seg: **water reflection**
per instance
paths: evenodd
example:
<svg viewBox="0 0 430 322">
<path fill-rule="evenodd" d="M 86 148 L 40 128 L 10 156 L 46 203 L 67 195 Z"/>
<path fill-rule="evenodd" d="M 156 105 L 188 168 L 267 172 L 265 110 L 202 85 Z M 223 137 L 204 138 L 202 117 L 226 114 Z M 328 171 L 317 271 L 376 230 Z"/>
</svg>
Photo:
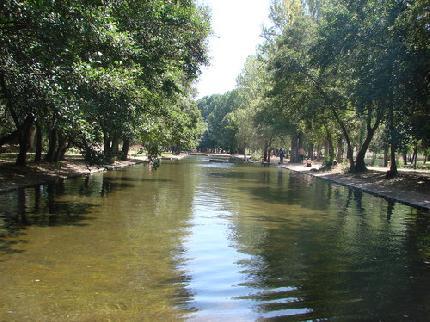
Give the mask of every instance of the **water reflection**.
<svg viewBox="0 0 430 322">
<path fill-rule="evenodd" d="M 211 163 L 198 159 L 175 163 L 166 163 L 157 171 L 150 172 L 143 166 L 19 190 L 13 193 L 0 194 L 0 272 L 0 320 L 179 320 L 184 319 L 225 321 L 338 319 L 343 320 L 423 320 L 430 314 L 430 296 L 427 289 L 430 284 L 430 220 L 429 213 L 360 192 L 275 168 L 241 166 L 225 163 Z"/>
<path fill-rule="evenodd" d="M 106 320 L 153 320 L 160 319 L 173 320 L 180 319 L 185 313 L 194 311 L 187 306 L 192 296 L 186 288 L 189 278 L 180 268 L 183 262 L 184 249 L 181 240 L 187 232 L 195 183 L 193 174 L 184 166 L 181 173 L 173 175 L 174 169 L 150 173 L 143 167 L 61 182 L 55 185 L 24 189 L 18 192 L 0 195 L 1 201 L 0 217 L 3 231 L 1 241 L 3 246 L 0 250 L 0 271 L 8 273 L 0 275 L 0 319 L 25 320 Z"/>
<path fill-rule="evenodd" d="M 226 169 L 220 164 L 218 169 L 211 167 L 200 184 L 195 200 L 194 223 L 196 230 L 187 244 L 192 258 L 188 267 L 191 277 L 190 288 L 194 293 L 194 302 L 199 310 L 190 318 L 200 320 L 235 320 L 239 317 L 245 320 L 262 319 L 345 319 L 349 320 L 364 319 L 422 319 L 429 313 L 429 295 L 425 285 L 430 283 L 427 261 L 430 247 L 428 213 L 365 194 L 360 191 L 328 184 L 324 181 L 275 169 L 248 168 L 240 167 Z M 421 253 L 410 247 L 418 242 L 408 240 L 420 230 Z M 421 218 L 419 225 L 410 225 L 417 218 Z M 214 267 L 201 273 L 202 267 Z M 426 255 L 421 251 L 426 248 Z"/>
<path fill-rule="evenodd" d="M 57 196 L 64 194 L 64 184 L 62 181 L 48 185 L 37 185 L 31 188 L 19 188 L 16 193 L 0 194 L 0 260 L 3 253 L 20 252 L 24 250 L 13 247 L 19 244 L 23 240 L 9 240 L 10 237 L 17 237 L 25 233 L 26 228 L 34 226 L 39 227 L 67 225 L 81 226 L 86 225 L 86 222 L 92 218 L 88 215 L 93 204 L 83 202 L 70 202 L 57 200 Z"/>
</svg>

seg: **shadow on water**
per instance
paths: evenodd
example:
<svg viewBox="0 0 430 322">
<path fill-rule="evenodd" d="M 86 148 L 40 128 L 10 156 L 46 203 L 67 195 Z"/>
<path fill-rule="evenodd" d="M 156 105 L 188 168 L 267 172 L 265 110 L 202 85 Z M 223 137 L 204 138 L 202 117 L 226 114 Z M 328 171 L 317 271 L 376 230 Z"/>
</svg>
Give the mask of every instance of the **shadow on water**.
<svg viewBox="0 0 430 322">
<path fill-rule="evenodd" d="M 138 183 L 145 182 L 160 182 L 164 183 L 168 182 L 172 182 L 174 181 L 170 179 L 156 178 L 138 178 L 126 177 L 122 177 L 120 178 L 113 178 L 109 179 L 112 181 L 131 182 L 140 182 Z"/>
<path fill-rule="evenodd" d="M 93 219 L 88 214 L 90 210 L 94 205 L 90 203 L 74 201 L 70 202 L 57 199 L 65 194 L 65 188 L 63 180 L 49 185 L 37 185 L 33 187 L 25 188 L 20 188 L 15 191 L 6 193 L 0 195 L 0 254 L 15 253 L 23 252 L 15 248 L 18 244 L 26 242 L 19 237 L 25 235 L 26 228 L 33 227 L 81 226 L 86 226 L 88 220 Z"/>
<path fill-rule="evenodd" d="M 68 195 L 77 195 L 90 197 L 91 196 L 96 197 L 100 196 L 105 197 L 110 193 L 120 190 L 134 187 L 133 181 L 131 178 L 113 178 L 102 176 L 98 180 L 92 179 L 88 176 L 83 179 L 82 183 L 77 190 L 72 190 L 68 191 Z"/>
<path fill-rule="evenodd" d="M 77 191 L 69 191 L 68 194 L 75 194 L 83 196 L 97 196 L 106 197 L 113 192 L 132 188 L 139 184 L 147 182 L 148 183 L 168 183 L 174 181 L 169 179 L 155 178 L 145 178 L 137 177 L 137 178 L 126 176 L 110 176 L 104 175 L 100 177 L 100 180 L 95 180 L 94 177 L 91 181 L 89 176 L 83 178 L 82 183 Z"/>
<path fill-rule="evenodd" d="M 102 188 L 99 194 L 103 197 L 108 196 L 106 195 L 114 191 L 133 187 L 133 184 L 127 183 L 122 179 L 118 180 L 107 178 L 103 178 Z"/>
<path fill-rule="evenodd" d="M 212 172 L 207 174 L 209 175 L 207 176 L 211 177 L 229 179 L 241 179 L 256 180 L 259 178 L 255 177 L 250 177 L 250 175 L 248 173 L 244 172 Z"/>
<path fill-rule="evenodd" d="M 189 305 L 194 294 L 185 287 L 190 281 L 190 274 L 183 269 L 186 250 L 181 246 L 189 233 L 195 190 L 200 176 L 185 165 L 163 165 L 163 170 L 151 172 L 142 167 L 135 167 L 122 171 L 113 171 L 86 177 L 72 179 L 56 185 L 40 186 L 0 195 L 0 262 L 0 271 L 6 272 L 0 282 L 3 290 L 0 294 L 0 321 L 13 311 L 17 320 L 23 320 L 32 313 L 36 320 L 64 320 L 72 317 L 77 320 L 88 320 L 111 319 L 120 321 L 135 320 L 177 320 L 195 310 Z M 79 226 L 75 230 L 61 226 Z M 29 286 L 26 280 L 35 282 L 35 277 L 39 280 Z"/>
<path fill-rule="evenodd" d="M 310 177 L 290 173 L 286 174 L 281 170 L 277 172 L 271 171 L 266 171 L 261 173 L 255 177 L 256 182 L 264 183 L 264 185 L 258 184 L 241 188 L 251 195 L 255 200 L 271 204 L 275 204 L 298 205 L 304 209 L 317 210 L 327 209 L 328 205 L 327 200 L 332 198 L 332 186 L 318 180 L 314 180 Z"/>
<path fill-rule="evenodd" d="M 231 179 L 237 179 L 253 181 L 258 184 L 251 186 L 242 186 L 241 189 L 250 194 L 255 199 L 266 203 L 275 204 L 298 205 L 304 209 L 317 210 L 327 210 L 332 202 L 336 200 L 342 202 L 336 206 L 340 212 L 345 212 L 352 207 L 354 207 L 354 212 L 362 215 L 366 215 L 366 210 L 363 201 L 363 196 L 374 198 L 387 203 L 386 217 L 389 221 L 393 214 L 394 206 L 398 203 L 391 199 L 373 195 L 366 193 L 359 189 L 335 185 L 317 178 L 280 170 L 281 171 L 265 171 L 249 173 L 243 172 L 213 173 L 209 173 L 209 176 L 218 178 Z M 420 212 L 427 213 L 426 209 L 420 209 Z M 267 185 L 260 185 L 264 183 Z"/>
<path fill-rule="evenodd" d="M 255 293 L 243 298 L 256 302 L 256 309 L 272 320 L 303 320 L 340 318 L 350 320 L 362 319 L 377 320 L 382 316 L 395 320 L 403 319 L 418 320 L 430 309 L 428 299 L 430 252 L 430 213 L 425 210 L 413 208 L 387 199 L 375 197 L 359 190 L 331 184 L 320 180 L 301 178 L 293 174 L 282 175 L 271 171 L 264 179 L 274 183 L 268 187 L 240 186 L 241 190 L 251 195 L 255 201 L 267 203 L 263 213 L 252 217 L 253 222 L 239 221 L 235 224 L 237 243 L 254 256 L 254 260 L 241 262 L 242 270 L 248 274 L 248 287 L 261 290 L 272 289 L 269 293 L 264 291 Z M 266 223 L 268 228 L 256 239 L 256 227 L 262 227 Z M 294 206 L 290 212 L 289 207 L 296 205 L 311 212 L 298 212 Z M 267 211 L 268 207 L 277 207 L 278 214 Z M 296 285 L 291 289 L 285 290 L 285 285 Z"/>
</svg>

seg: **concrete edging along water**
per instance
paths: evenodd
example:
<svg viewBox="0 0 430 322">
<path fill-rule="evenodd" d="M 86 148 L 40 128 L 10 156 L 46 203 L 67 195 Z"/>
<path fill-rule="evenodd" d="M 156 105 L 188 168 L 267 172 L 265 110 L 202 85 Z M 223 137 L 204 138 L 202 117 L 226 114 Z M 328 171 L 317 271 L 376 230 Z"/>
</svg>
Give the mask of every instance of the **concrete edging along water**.
<svg viewBox="0 0 430 322">
<path fill-rule="evenodd" d="M 351 188 L 360 190 L 373 195 L 401 203 L 410 206 L 427 210 L 430 210 L 430 195 L 418 194 L 412 192 L 388 187 L 374 183 L 362 180 L 359 182 L 350 177 L 346 178 L 340 178 L 335 176 L 338 174 L 311 172 L 310 168 L 302 169 L 305 166 L 291 165 L 282 165 L 281 167 L 297 173 L 299 173 L 321 179 Z"/>
</svg>

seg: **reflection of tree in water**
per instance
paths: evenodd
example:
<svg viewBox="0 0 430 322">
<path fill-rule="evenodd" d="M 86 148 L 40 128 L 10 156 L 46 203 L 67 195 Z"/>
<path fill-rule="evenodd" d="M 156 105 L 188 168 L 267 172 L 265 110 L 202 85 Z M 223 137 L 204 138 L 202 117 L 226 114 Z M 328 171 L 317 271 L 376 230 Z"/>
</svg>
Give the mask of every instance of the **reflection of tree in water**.
<svg viewBox="0 0 430 322">
<path fill-rule="evenodd" d="M 33 187 L 25 188 L 20 188 L 14 191 L 0 195 L 0 252 L 14 252 L 13 245 L 19 244 L 20 240 L 16 239 L 27 227 L 32 226 L 44 227 L 49 226 L 72 225 L 86 225 L 85 220 L 91 219 L 87 215 L 90 209 L 93 205 L 88 203 L 80 202 L 57 201 L 57 197 L 65 193 L 63 180 L 58 182 L 46 185 L 37 185 Z"/>
<path fill-rule="evenodd" d="M 112 245 L 129 249 L 127 257 L 127 268 L 124 272 L 124 284 L 130 284 L 141 291 L 124 295 L 125 298 L 132 296 L 131 303 L 139 302 L 136 297 L 141 296 L 145 303 L 145 312 L 150 312 L 145 317 L 149 316 L 158 310 L 168 319 L 193 310 L 187 306 L 193 297 L 185 286 L 189 283 L 189 277 L 182 268 L 184 259 L 183 239 L 188 235 L 188 222 L 192 213 L 192 203 L 198 175 L 192 166 L 186 163 L 171 164 L 166 163 L 157 171 L 148 172 L 142 167 L 131 168 L 126 171 L 109 172 L 105 174 L 99 187 L 99 194 L 103 199 L 101 209 L 112 216 L 112 220 L 117 222 L 115 231 L 109 231 L 109 237 L 113 240 Z"/>
<path fill-rule="evenodd" d="M 390 199 L 388 200 L 387 201 L 387 221 L 390 221 L 393 215 L 394 211 L 394 207 L 395 203 Z"/>
<path fill-rule="evenodd" d="M 47 310 L 56 314 L 77 313 L 93 318 L 102 312 L 104 317 L 108 316 L 118 320 L 131 320 L 164 318 L 169 321 L 178 318 L 194 310 L 189 307 L 192 297 L 186 286 L 189 282 L 189 277 L 183 269 L 184 253 L 182 243 L 188 232 L 188 222 L 192 213 L 192 202 L 198 174 L 187 164 L 165 164 L 160 170 L 149 173 L 139 167 L 131 168 L 126 171 L 117 171 L 89 177 L 69 180 L 54 186 L 43 186 L 25 189 L 24 194 L 2 197 L 7 203 L 1 202 L 0 217 L 5 224 L 1 226 L 6 232 L 1 241 L 11 239 L 19 241 L 19 236 L 30 226 L 50 227 L 46 230 L 27 233 L 25 240 L 30 244 L 34 233 L 38 234 L 39 241 L 37 252 L 43 255 L 46 250 L 50 263 L 57 265 L 53 280 L 63 274 L 62 287 L 55 291 L 48 288 L 41 290 L 27 289 L 26 297 L 40 296 L 39 292 L 56 294 L 56 302 L 48 305 Z M 57 234 L 54 226 L 88 224 L 84 229 L 64 230 Z M 73 308 L 68 304 L 70 294 L 64 294 L 63 288 L 73 288 L 74 302 Z M 55 240 L 57 245 L 51 244 L 42 249 L 44 234 Z M 60 247 L 63 258 L 57 258 L 58 242 L 66 242 Z M 95 291 L 99 291 L 102 284 L 104 290 L 97 299 L 93 297 Z M 8 267 L 20 264 L 11 264 L 12 258 L 6 257 Z M 13 285 L 7 285 L 9 294 L 16 289 Z M 76 269 L 75 265 L 83 265 L 85 273 Z M 74 281 L 79 281 L 81 287 L 75 290 Z M 19 249 L 10 243 L 7 250 Z M 56 305 L 64 307 L 59 313 Z M 0 296 L 3 302 L 10 297 Z M 27 252 L 28 256 L 35 256 L 33 252 Z M 102 311 L 94 309 L 103 305 Z M 24 254 L 20 261 L 28 259 Z M 47 276 L 43 281 L 49 284 Z M 35 262 L 40 259 L 31 257 Z M 95 219 L 88 223 L 88 218 Z"/>
<path fill-rule="evenodd" d="M 358 190 L 352 190 L 337 186 L 332 186 L 319 180 L 309 182 L 291 174 L 288 179 L 280 180 L 276 183 L 287 182 L 288 190 L 278 186 L 265 187 L 268 194 L 258 188 L 249 189 L 252 195 L 260 194 L 261 205 L 265 220 L 250 220 L 246 208 L 241 202 L 250 202 L 243 199 L 235 202 L 236 212 L 240 214 L 235 222 L 236 233 L 232 234 L 236 239 L 237 247 L 253 256 L 253 260 L 241 262 L 248 275 L 247 286 L 263 290 L 247 297 L 256 301 L 258 310 L 265 312 L 277 311 L 280 315 L 298 312 L 304 318 L 374 319 L 407 316 L 418 319 L 430 312 L 429 298 L 423 285 L 429 285 L 429 277 L 424 271 L 429 268 L 423 264 L 423 252 L 430 252 L 428 216 L 414 209 L 365 194 Z M 305 307 L 313 311 L 306 314 Z M 285 203 L 282 208 L 278 207 L 278 203 Z M 284 216 L 278 213 L 284 208 Z"/>
<path fill-rule="evenodd" d="M 331 187 L 321 180 L 315 180 L 314 178 L 300 174 L 289 173 L 280 169 L 266 169 L 266 171 L 261 171 L 259 177 L 256 177 L 254 186 L 242 187 L 255 198 L 267 203 L 277 204 L 281 203 L 288 204 L 295 204 L 304 208 L 314 210 L 320 210 L 328 208 L 325 200 L 331 196 Z"/>
<path fill-rule="evenodd" d="M 408 294 L 408 296 L 401 296 L 402 300 L 401 306 L 408 308 L 408 317 L 412 320 L 420 320 L 424 317 L 430 315 L 430 294 L 428 290 L 430 283 L 430 213 L 428 210 L 417 210 L 409 208 L 410 213 L 405 223 L 404 248 L 402 254 L 405 258 L 405 266 L 407 267 L 406 276 L 409 280 L 408 287 L 413 290 L 412 294 Z M 409 309 L 416 306 L 421 308 L 421 310 L 415 311 Z M 396 211 L 393 211 L 393 219 L 396 215 Z M 388 206 L 387 213 L 392 211 Z M 401 295 L 401 288 L 399 293 Z"/>
<path fill-rule="evenodd" d="M 194 165 L 184 162 L 179 164 L 164 163 L 157 171 L 148 172 L 144 177 L 133 177 L 133 173 L 127 176 L 113 176 L 109 178 L 110 183 L 115 182 L 132 184 L 136 186 L 127 190 L 118 190 L 118 195 L 127 194 L 127 197 L 116 196 L 107 200 L 106 207 L 112 202 L 116 203 L 119 209 L 130 209 L 130 202 L 134 203 L 133 207 L 139 210 L 134 214 L 129 215 L 122 232 L 126 236 L 135 231 L 138 226 L 141 233 L 137 236 L 132 234 L 127 241 L 134 250 L 137 269 L 130 272 L 129 279 L 141 282 L 146 289 L 153 294 L 159 294 L 158 305 L 171 309 L 172 313 L 179 314 L 194 310 L 188 306 L 192 299 L 192 295 L 186 287 L 189 282 L 189 277 L 183 269 L 185 251 L 183 247 L 183 240 L 188 234 L 189 221 L 192 214 L 192 203 L 199 175 Z M 143 281 L 139 276 L 143 270 L 147 276 Z"/>
</svg>

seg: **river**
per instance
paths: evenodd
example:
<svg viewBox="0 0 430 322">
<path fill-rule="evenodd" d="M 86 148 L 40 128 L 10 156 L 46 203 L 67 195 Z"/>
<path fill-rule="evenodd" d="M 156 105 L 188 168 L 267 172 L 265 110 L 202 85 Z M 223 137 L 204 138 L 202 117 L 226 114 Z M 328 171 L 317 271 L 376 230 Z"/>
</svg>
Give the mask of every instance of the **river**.
<svg viewBox="0 0 430 322">
<path fill-rule="evenodd" d="M 305 320 L 423 320 L 430 316 L 430 215 L 428 211 L 420 210 L 283 169 L 208 162 L 206 158 L 196 157 L 177 162 L 164 162 L 158 170 L 152 171 L 143 165 L 0 194 L 0 321 L 170 321 L 181 320 L 204 321 Z"/>
</svg>

